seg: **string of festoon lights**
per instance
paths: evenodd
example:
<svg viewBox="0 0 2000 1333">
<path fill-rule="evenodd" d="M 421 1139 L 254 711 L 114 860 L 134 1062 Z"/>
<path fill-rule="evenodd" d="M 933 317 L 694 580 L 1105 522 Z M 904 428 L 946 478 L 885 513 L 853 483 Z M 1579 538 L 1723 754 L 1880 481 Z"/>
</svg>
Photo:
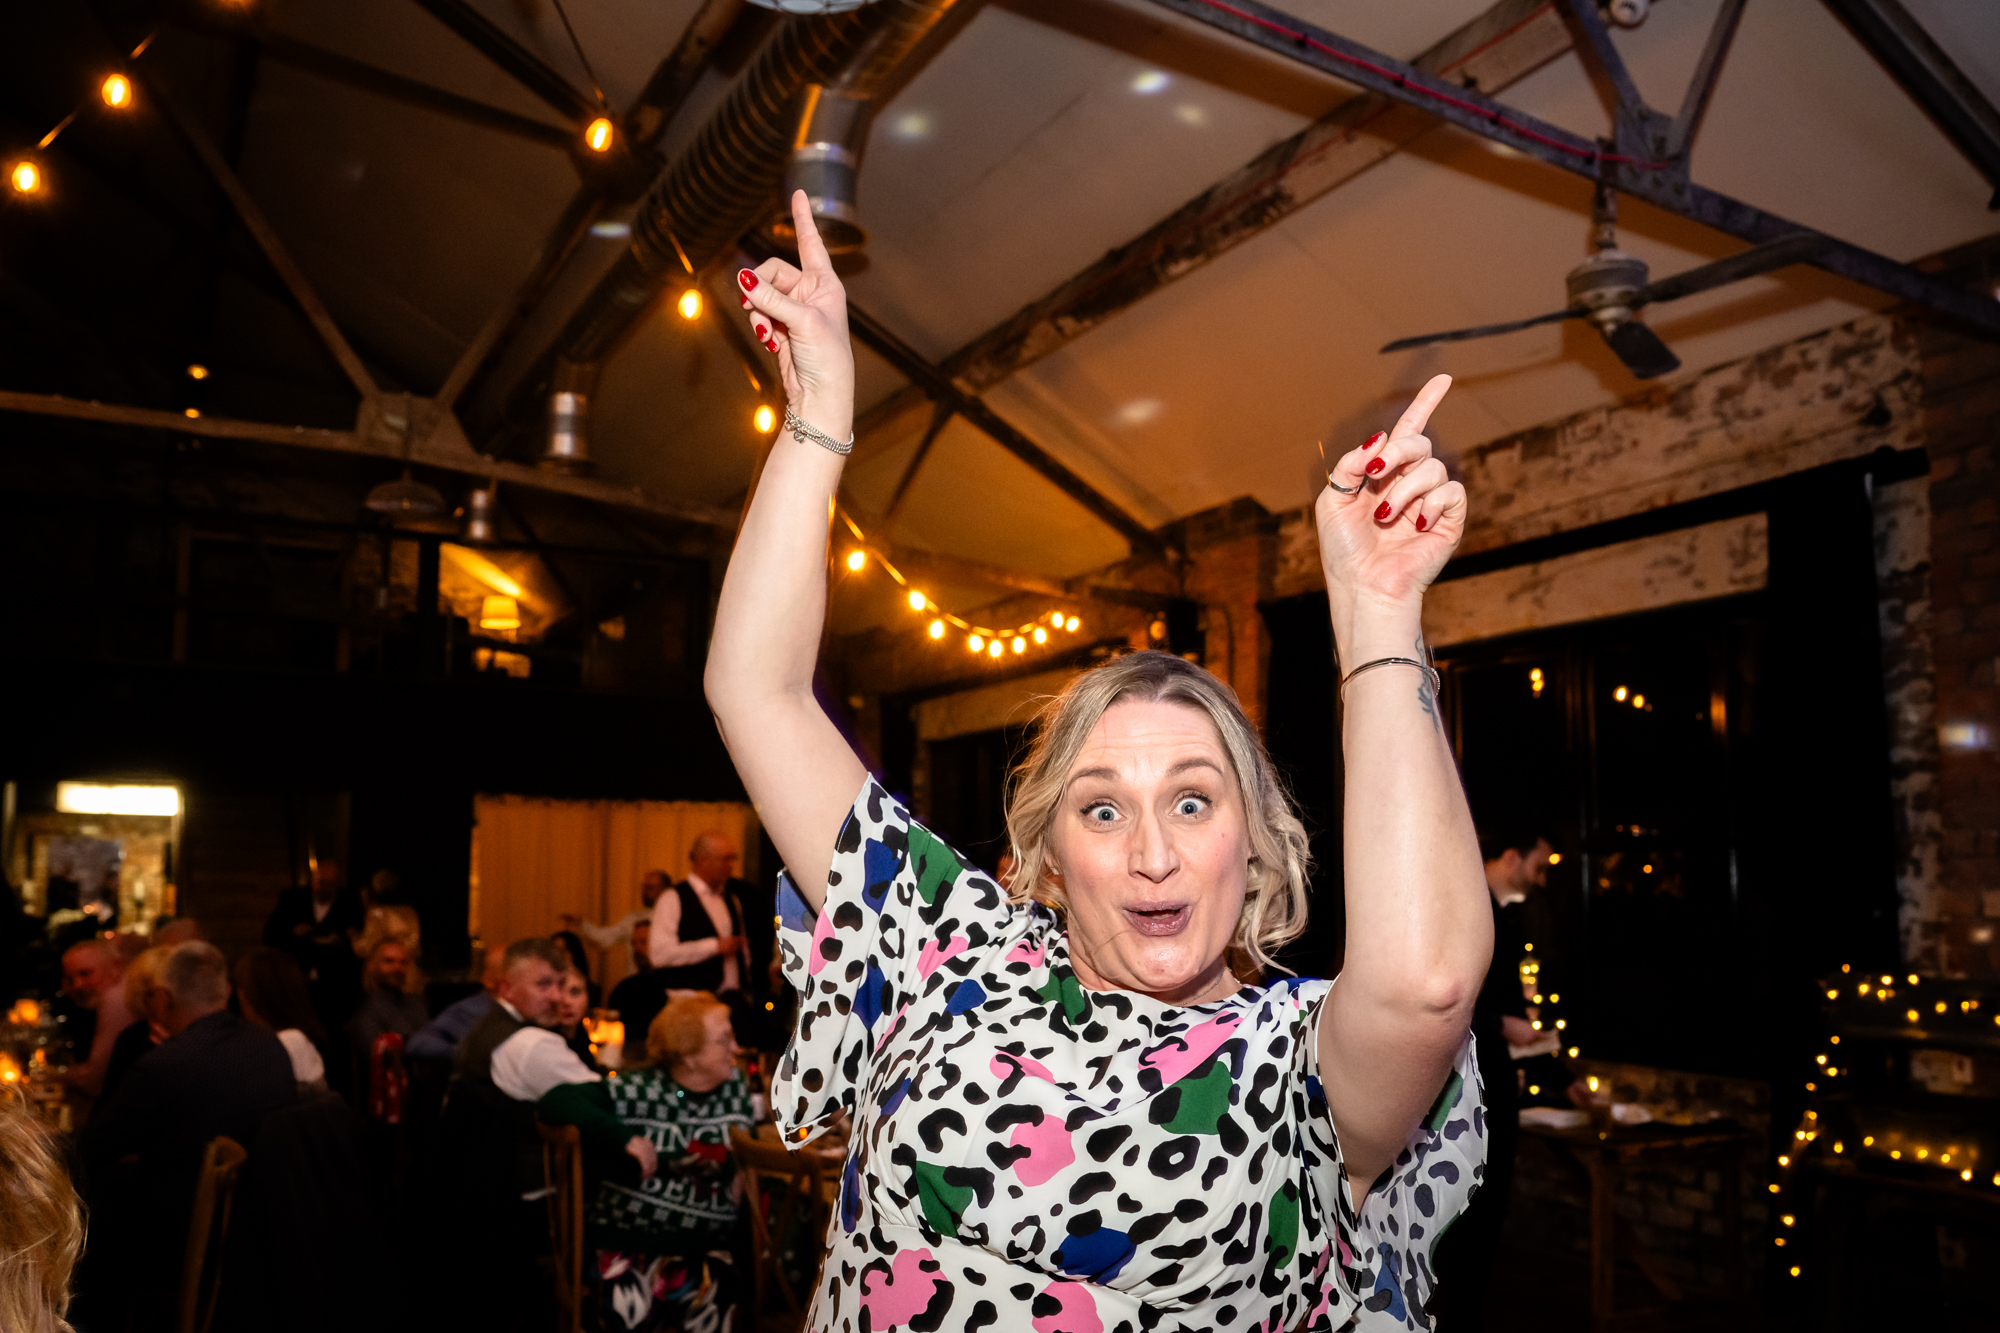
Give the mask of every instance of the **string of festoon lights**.
<svg viewBox="0 0 2000 1333">
<path fill-rule="evenodd" d="M 904 600 L 913 613 L 930 617 L 924 631 L 932 641 L 942 641 L 955 630 L 964 633 L 967 651 L 996 661 L 1010 654 L 1025 655 L 1031 648 L 1046 646 L 1060 635 L 1074 635 L 1082 625 L 1079 616 L 1056 608 L 1043 616 L 1009 628 L 980 625 L 943 608 L 910 581 L 881 548 L 874 546 L 852 516 L 836 502 L 833 510 L 855 543 L 840 559 L 850 573 L 861 573 L 873 564 L 904 590 Z"/>
<path fill-rule="evenodd" d="M 94 102 L 115 113 L 127 113 L 135 107 L 137 91 L 132 73 L 127 69 L 113 69 L 100 79 L 93 97 L 86 97 L 38 141 L 33 151 L 6 162 L 6 179 L 9 190 L 17 197 L 30 198 L 44 194 L 50 184 L 43 154 Z M 610 153 L 618 134 L 611 118 L 601 115 L 591 120 L 580 132 L 580 145 L 594 156 Z M 691 290 L 680 298 L 681 314 L 692 321 L 700 312 L 700 296 Z M 128 66 L 138 61 L 159 34 L 157 29 L 137 44 L 125 58 Z"/>
</svg>

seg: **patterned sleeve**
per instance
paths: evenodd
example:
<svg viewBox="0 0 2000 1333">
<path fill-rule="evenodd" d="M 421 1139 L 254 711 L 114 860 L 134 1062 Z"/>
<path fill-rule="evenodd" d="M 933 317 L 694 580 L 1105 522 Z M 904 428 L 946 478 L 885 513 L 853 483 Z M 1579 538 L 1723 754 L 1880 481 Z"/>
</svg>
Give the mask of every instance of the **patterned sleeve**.
<svg viewBox="0 0 2000 1333">
<path fill-rule="evenodd" d="M 788 878 L 781 875 L 777 898 L 783 972 L 800 996 L 798 1024 L 773 1086 L 773 1112 L 789 1143 L 809 1140 L 828 1130 L 839 1111 L 853 1112 L 876 1055 L 902 1026 L 926 1023 L 931 1010 L 957 1015 L 987 999 L 971 973 L 977 960 L 1006 933 L 1017 911 L 994 880 L 973 867 L 910 816 L 872 777 L 866 780 L 838 837 L 823 908 L 815 915 Z"/>
<path fill-rule="evenodd" d="M 1330 1275 L 1344 1291 L 1325 1291 L 1320 1311 L 1359 1307 L 1353 1328 L 1360 1333 L 1389 1333 L 1393 1330 L 1426 1330 L 1434 1326 L 1426 1312 L 1436 1286 L 1435 1256 L 1442 1236 L 1463 1215 L 1485 1172 L 1487 1131 L 1483 1094 L 1472 1037 L 1468 1033 L 1432 1109 L 1416 1127 L 1394 1166 L 1356 1203 L 1318 1075 L 1317 1022 L 1330 984 L 1308 1003 L 1297 1054 L 1307 1092 L 1306 1140 L 1316 1193 L 1332 1225 L 1322 1232 L 1334 1245 Z M 1339 1322 L 1314 1320 L 1309 1327 L 1316 1332 Z"/>
</svg>

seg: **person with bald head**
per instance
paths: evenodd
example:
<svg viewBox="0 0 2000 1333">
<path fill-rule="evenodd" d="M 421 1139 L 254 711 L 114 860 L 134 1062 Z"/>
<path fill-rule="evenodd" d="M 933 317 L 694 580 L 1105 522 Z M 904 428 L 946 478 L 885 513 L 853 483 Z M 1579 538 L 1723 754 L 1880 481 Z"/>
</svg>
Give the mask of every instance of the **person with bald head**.
<svg viewBox="0 0 2000 1333">
<path fill-rule="evenodd" d="M 125 1002 L 125 960 L 115 942 L 95 936 L 71 946 L 62 956 L 63 989 L 76 1004 L 96 1014 L 96 1024 L 88 1056 L 83 1062 L 71 1065 L 62 1075 L 62 1081 L 70 1089 L 93 1099 L 101 1092 L 119 1034 L 133 1021 Z"/>
</svg>

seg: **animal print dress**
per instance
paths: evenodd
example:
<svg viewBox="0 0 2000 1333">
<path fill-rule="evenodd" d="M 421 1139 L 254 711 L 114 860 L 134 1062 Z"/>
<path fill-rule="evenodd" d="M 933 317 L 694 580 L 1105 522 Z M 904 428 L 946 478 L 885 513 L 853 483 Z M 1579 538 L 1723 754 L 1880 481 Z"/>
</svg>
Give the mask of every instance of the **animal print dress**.
<svg viewBox="0 0 2000 1333">
<path fill-rule="evenodd" d="M 1333 982 L 1296 979 L 1181 1008 L 1132 992 L 1083 990 L 1071 966 L 1062 922 L 1040 905 L 1016 905 L 868 779 L 839 837 L 824 907 L 815 917 L 787 880 L 778 893 L 784 971 L 802 996 L 798 1026 L 774 1087 L 774 1106 L 789 1143 L 811 1140 L 846 1110 L 854 1128 L 808 1326 L 823 1333 L 994 1329 L 996 1333 L 1189 1333 L 1426 1329 L 1436 1243 L 1483 1176 L 1485 1124 L 1470 1038 L 1436 1104 L 1385 1177 L 1356 1206 L 1317 1077 L 1316 1018 Z"/>
</svg>

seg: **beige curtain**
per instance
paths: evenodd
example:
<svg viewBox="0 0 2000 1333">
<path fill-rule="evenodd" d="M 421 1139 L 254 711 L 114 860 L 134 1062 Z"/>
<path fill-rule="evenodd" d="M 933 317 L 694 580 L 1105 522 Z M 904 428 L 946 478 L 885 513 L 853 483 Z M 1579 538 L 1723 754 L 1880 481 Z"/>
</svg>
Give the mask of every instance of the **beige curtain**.
<svg viewBox="0 0 2000 1333">
<path fill-rule="evenodd" d="M 470 933 L 486 945 L 555 932 L 567 913 L 604 925 L 640 906 L 639 883 L 647 870 L 661 869 L 678 882 L 688 872 L 688 855 L 696 835 L 712 828 L 728 834 L 746 854 L 742 873 L 754 876 L 758 829 L 750 806 L 739 803 L 567 801 L 515 796 L 479 796 L 476 801 Z M 602 951 L 586 944 L 595 978 L 608 990 L 629 971 L 629 952 L 623 945 Z"/>
</svg>

